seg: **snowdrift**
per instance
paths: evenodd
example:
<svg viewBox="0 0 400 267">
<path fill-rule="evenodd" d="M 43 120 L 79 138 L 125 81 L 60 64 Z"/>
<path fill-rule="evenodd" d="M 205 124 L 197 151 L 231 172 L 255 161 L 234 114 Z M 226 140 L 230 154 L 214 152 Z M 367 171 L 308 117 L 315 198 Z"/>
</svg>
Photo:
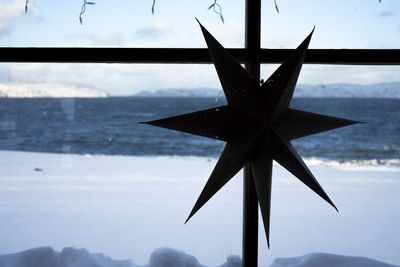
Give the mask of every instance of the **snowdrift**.
<svg viewBox="0 0 400 267">
<path fill-rule="evenodd" d="M 85 249 L 65 248 L 60 252 L 55 251 L 50 247 L 41 247 L 32 249 L 18 253 L 0 256 L 0 266 L 5 267 L 75 267 L 171 267 L 206 267 L 198 262 L 196 258 L 181 251 L 170 248 L 160 248 L 155 250 L 150 256 L 149 263 L 143 266 L 137 265 L 131 260 L 114 260 L 100 253 L 90 253 Z M 391 265 L 378 261 L 363 257 L 358 257 L 344 256 L 325 253 L 313 253 L 302 256 L 290 258 L 277 258 L 270 267 L 315 267 L 323 266 L 328 267 L 395 267 Z M 241 267 L 241 258 L 237 256 L 230 256 L 224 264 L 218 267 Z"/>
</svg>

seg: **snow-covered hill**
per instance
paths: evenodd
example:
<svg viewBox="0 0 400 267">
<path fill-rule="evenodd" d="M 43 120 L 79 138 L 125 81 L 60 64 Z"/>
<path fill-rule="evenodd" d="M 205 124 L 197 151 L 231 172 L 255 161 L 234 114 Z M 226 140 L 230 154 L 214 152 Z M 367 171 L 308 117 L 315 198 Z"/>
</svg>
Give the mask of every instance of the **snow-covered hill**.
<svg viewBox="0 0 400 267">
<path fill-rule="evenodd" d="M 0 83 L 0 97 L 24 97 L 28 98 L 37 97 L 107 97 L 108 94 L 95 89 L 88 86 L 72 84 L 50 83 Z"/>
<path fill-rule="evenodd" d="M 400 82 L 393 82 L 389 83 L 384 83 L 367 85 L 351 84 L 303 85 L 298 85 L 294 94 L 295 97 L 338 97 L 383 98 L 400 98 Z M 178 88 L 176 89 L 161 89 L 153 91 L 143 91 L 136 94 L 135 96 L 148 97 L 224 97 L 222 89 L 202 88 L 190 89 Z"/>
</svg>

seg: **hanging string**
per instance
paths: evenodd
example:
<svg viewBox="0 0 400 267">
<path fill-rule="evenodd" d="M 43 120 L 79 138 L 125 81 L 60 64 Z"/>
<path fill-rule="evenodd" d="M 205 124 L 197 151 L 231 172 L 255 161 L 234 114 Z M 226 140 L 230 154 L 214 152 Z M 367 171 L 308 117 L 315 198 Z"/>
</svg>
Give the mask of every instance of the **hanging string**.
<svg viewBox="0 0 400 267">
<path fill-rule="evenodd" d="M 208 11 L 209 10 L 212 8 L 214 12 L 220 16 L 222 23 L 224 23 L 224 19 L 222 14 L 222 10 L 221 6 L 217 3 L 217 0 L 214 0 L 214 3 L 208 7 Z"/>
<path fill-rule="evenodd" d="M 222 9 L 219 3 L 217 3 L 217 0 L 214 0 L 214 3 L 209 6 L 208 9 L 208 10 L 213 9 L 214 12 L 220 16 L 222 23 L 224 23 L 224 19 L 222 13 Z M 82 15 L 86 12 L 86 5 L 95 5 L 95 3 L 94 2 L 90 2 L 86 0 L 84 0 L 79 17 L 79 22 L 80 20 L 81 25 L 83 25 Z M 151 11 L 154 16 L 156 0 L 153 0 Z M 26 0 L 25 7 L 25 13 L 27 13 L 29 0 Z M 275 7 L 277 12 L 279 13 L 279 9 L 277 4 L 277 0 L 274 0 Z M 378 1 L 381 2 L 381 0 Z"/>
<path fill-rule="evenodd" d="M 28 10 L 28 6 L 29 0 L 26 0 L 25 8 L 25 12 L 26 14 Z"/>
<path fill-rule="evenodd" d="M 277 2 L 278 1 L 274 0 L 275 8 L 277 12 L 278 13 L 279 13 L 279 9 L 277 3 Z"/>
<path fill-rule="evenodd" d="M 156 0 L 153 0 L 152 9 L 152 13 L 154 16 L 154 11 Z"/>
<path fill-rule="evenodd" d="M 85 0 L 84 0 L 81 10 L 81 12 L 79 16 L 80 24 L 83 25 L 82 15 L 85 13 L 86 9 L 86 5 L 95 5 L 95 3 L 93 2 L 89 2 Z"/>
</svg>

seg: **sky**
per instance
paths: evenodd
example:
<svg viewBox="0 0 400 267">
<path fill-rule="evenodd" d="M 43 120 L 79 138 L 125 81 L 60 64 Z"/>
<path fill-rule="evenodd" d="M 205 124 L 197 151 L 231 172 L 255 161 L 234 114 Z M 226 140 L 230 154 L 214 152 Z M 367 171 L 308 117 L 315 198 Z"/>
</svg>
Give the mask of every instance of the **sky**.
<svg viewBox="0 0 400 267">
<path fill-rule="evenodd" d="M 0 46 L 5 47 L 197 47 L 206 47 L 205 43 L 195 17 L 209 30 L 224 47 L 244 47 L 244 0 L 218 0 L 225 23 L 222 23 L 220 16 L 208 8 L 215 0 L 180 1 L 176 0 L 156 0 L 154 15 L 151 11 L 152 0 L 131 1 L 125 0 L 92 0 L 96 5 L 87 5 L 80 24 L 79 17 L 83 1 L 29 0 L 28 11 L 25 15 L 25 0 L 0 0 Z M 309 48 L 400 48 L 400 0 L 352 0 L 307 0 L 299 1 L 277 0 L 278 13 L 272 0 L 262 0 L 262 48 L 294 48 L 316 27 L 311 43 Z M 0 67 L 0 82 L 42 82 L 75 83 L 86 85 L 105 91 L 112 95 L 131 95 L 143 90 L 151 90 L 167 88 L 195 88 L 202 87 L 221 88 L 213 65 L 105 64 L 24 64 L 2 63 Z M 394 66 L 370 66 L 304 65 L 298 83 L 309 84 L 350 83 L 365 84 L 399 81 L 400 67 Z M 276 69 L 278 65 L 263 65 L 261 77 L 265 79 Z"/>
</svg>

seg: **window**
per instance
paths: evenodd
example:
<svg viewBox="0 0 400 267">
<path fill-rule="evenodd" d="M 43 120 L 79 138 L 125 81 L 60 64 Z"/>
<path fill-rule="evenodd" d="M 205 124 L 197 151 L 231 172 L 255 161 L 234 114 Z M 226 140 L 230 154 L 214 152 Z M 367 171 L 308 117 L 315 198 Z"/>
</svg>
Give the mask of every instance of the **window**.
<svg viewBox="0 0 400 267">
<path fill-rule="evenodd" d="M 172 247 L 195 256 L 203 265 L 216 266 L 226 261 L 227 254 L 242 255 L 242 179 L 240 173 L 222 190 L 187 224 L 183 223 L 210 173 L 223 146 L 222 142 L 199 138 L 137 124 L 138 122 L 223 104 L 218 78 L 212 65 L 205 64 L 209 59 L 194 60 L 193 64 L 123 64 L 93 63 L 93 55 L 99 58 L 108 57 L 107 50 L 94 50 L 99 47 L 154 47 L 160 50 L 122 50 L 131 61 L 141 53 L 163 55 L 168 52 L 163 47 L 197 48 L 206 47 L 193 17 L 198 17 L 225 47 L 242 48 L 244 44 L 244 0 L 222 4 L 225 24 L 221 23 L 219 16 L 207 10 L 207 3 L 185 3 L 159 0 L 156 4 L 156 16 L 150 16 L 151 3 L 99 3 L 89 7 L 83 16 L 83 28 L 78 21 L 79 8 L 72 3 L 65 4 L 65 10 L 48 1 L 30 2 L 28 16 L 15 13 L 13 1 L 2 4 L 10 15 L 0 32 L 0 74 L 2 94 L 12 97 L 0 99 L 0 153 L 3 159 L 0 163 L 0 193 L 1 234 L 7 242 L 0 246 L 0 255 L 42 246 L 52 246 L 56 252 L 67 246 L 87 248 L 91 252 L 102 252 L 116 259 L 129 258 L 142 265 L 147 263 L 151 252 L 158 247 Z M 399 121 L 398 66 L 352 66 L 361 63 L 399 65 L 398 3 L 394 1 L 367 4 L 355 1 L 341 5 L 333 1 L 322 4 L 317 1 L 304 4 L 277 2 L 280 14 L 274 10 L 273 1 L 263 1 L 261 48 L 272 48 L 277 50 L 262 50 L 262 63 L 279 63 L 290 51 L 281 49 L 294 48 L 316 26 L 311 48 L 310 54 L 314 53 L 313 63 L 343 63 L 352 65 L 304 65 L 293 105 L 314 112 L 326 108 L 328 115 L 342 114 L 350 119 L 366 120 L 369 124 L 304 139 L 294 143 L 310 168 L 339 208 L 339 215 L 282 168 L 274 167 L 271 227 L 271 249 L 267 250 L 261 218 L 259 224 L 259 262 L 261 266 L 269 264 L 277 257 L 291 257 L 317 251 L 368 257 L 399 265 L 397 214 L 396 202 L 400 188 L 398 127 Z M 94 49 L 78 50 L 66 56 L 61 49 L 30 50 L 26 48 L 14 50 L 7 47 L 89 47 Z M 150 94 L 193 94 L 201 91 L 210 97 L 163 98 L 147 96 Z M 17 92 L 21 95 L 47 96 L 55 92 L 64 98 L 13 98 Z M 260 78 L 267 78 L 277 66 L 263 64 Z M 342 97 L 354 91 L 357 98 L 333 99 L 326 92 Z M 139 97 L 131 96 L 140 91 L 151 91 Z M 329 55 L 337 55 L 341 60 L 331 62 Z M 340 50 L 341 48 L 358 49 L 372 48 L 377 50 Z M 243 49 L 232 50 L 243 58 Z M 355 138 L 343 142 L 342 138 L 347 135 Z M 206 50 L 191 50 L 191 56 Z M 118 53 L 116 63 L 124 58 Z"/>
</svg>

